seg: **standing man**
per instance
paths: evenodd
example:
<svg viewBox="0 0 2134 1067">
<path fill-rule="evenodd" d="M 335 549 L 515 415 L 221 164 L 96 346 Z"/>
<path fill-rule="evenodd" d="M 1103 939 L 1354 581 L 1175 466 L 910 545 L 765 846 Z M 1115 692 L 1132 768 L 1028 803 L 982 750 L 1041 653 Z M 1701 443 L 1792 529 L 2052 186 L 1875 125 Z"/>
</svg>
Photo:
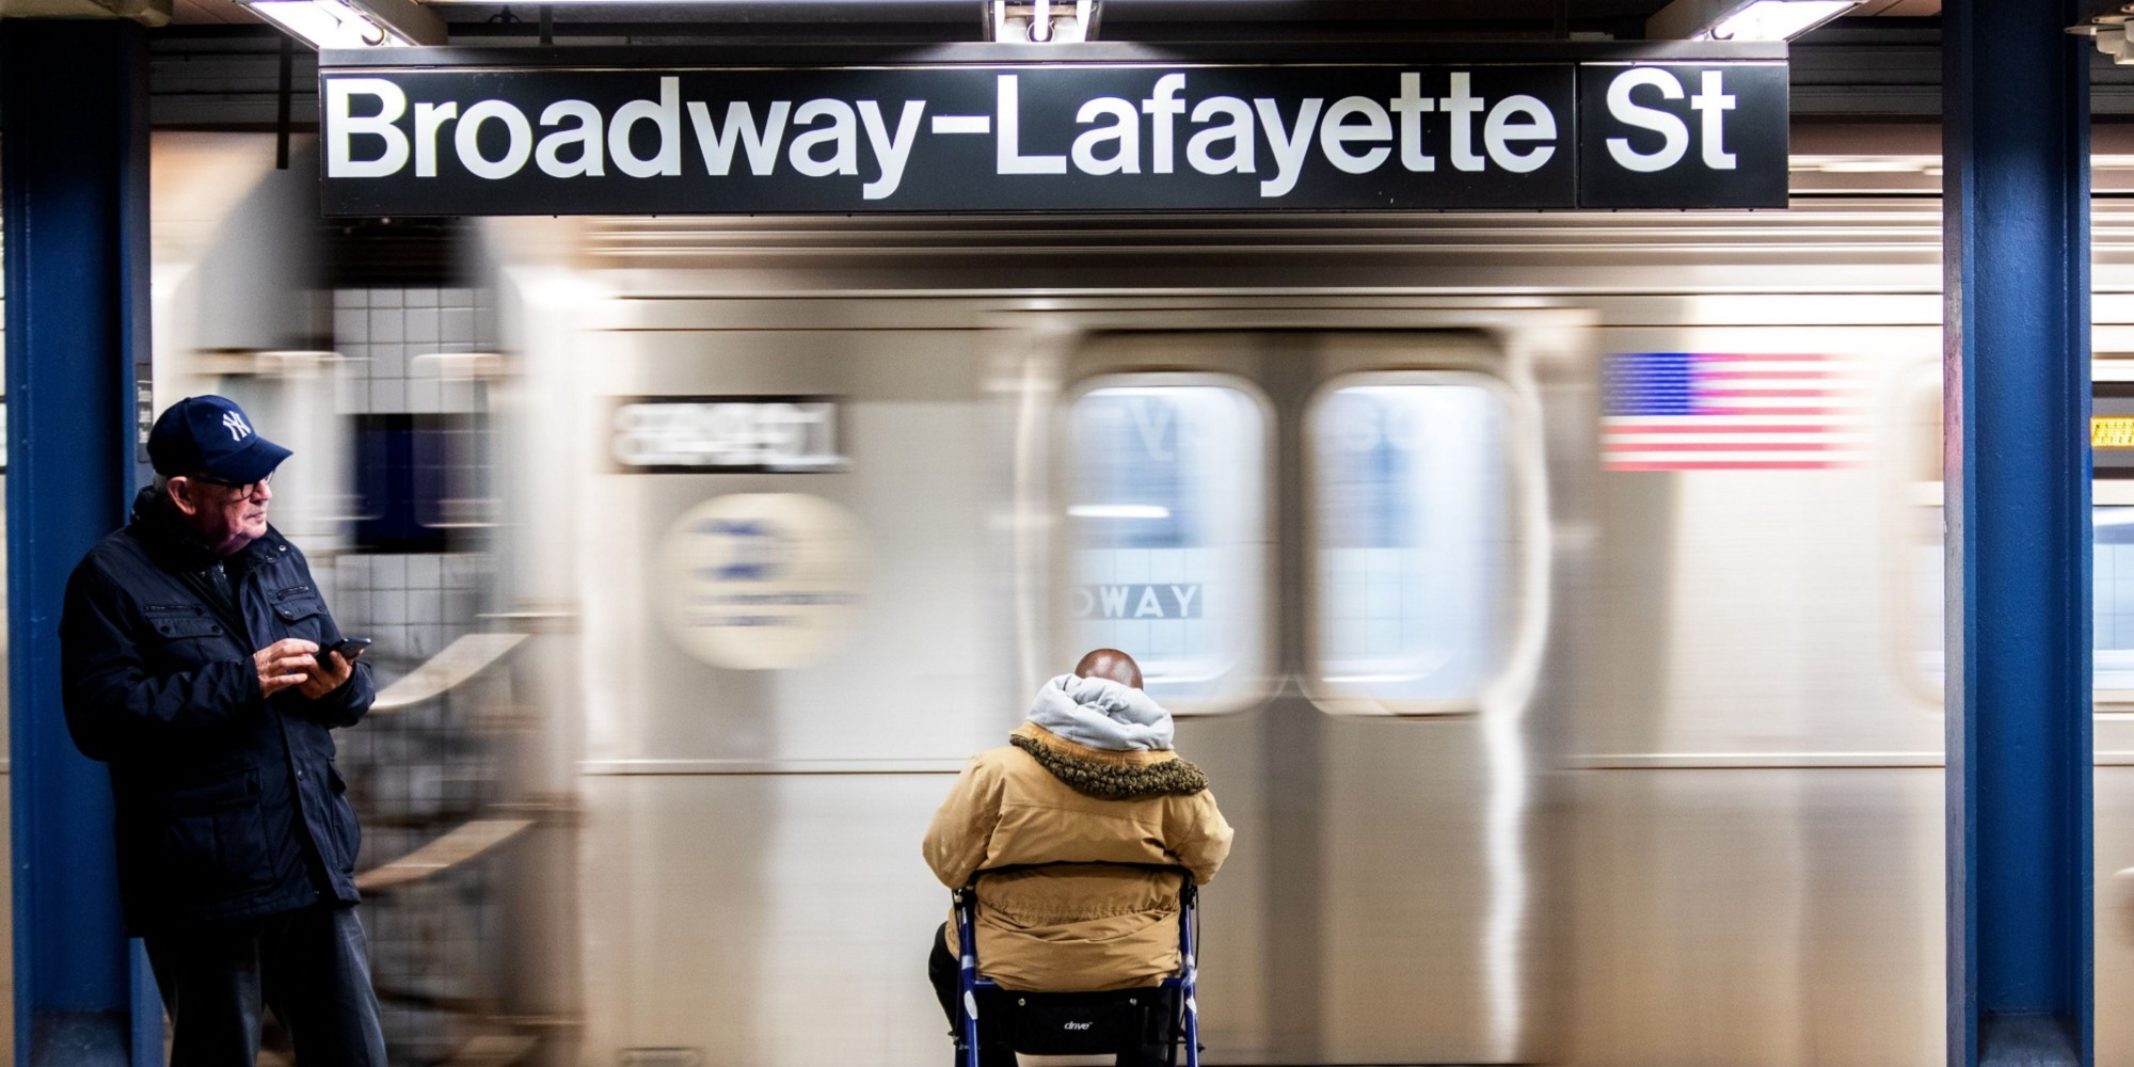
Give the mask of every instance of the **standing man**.
<svg viewBox="0 0 2134 1067">
<path fill-rule="evenodd" d="M 291 452 L 259 435 L 236 404 L 220 396 L 181 399 L 157 419 L 147 444 L 156 479 L 135 498 L 131 523 L 93 547 L 68 580 L 61 623 L 64 704 L 71 735 L 81 752 L 108 765 L 115 801 L 120 889 L 128 933 L 143 937 L 172 1027 L 172 1067 L 254 1067 L 264 998 L 288 1028 L 302 1067 L 384 1067 L 385 1053 L 353 878 L 360 831 L 334 763 L 333 728 L 354 725 L 370 707 L 375 693 L 368 667 L 324 649 L 341 639 L 303 555 L 266 522 L 272 472 Z"/>
</svg>

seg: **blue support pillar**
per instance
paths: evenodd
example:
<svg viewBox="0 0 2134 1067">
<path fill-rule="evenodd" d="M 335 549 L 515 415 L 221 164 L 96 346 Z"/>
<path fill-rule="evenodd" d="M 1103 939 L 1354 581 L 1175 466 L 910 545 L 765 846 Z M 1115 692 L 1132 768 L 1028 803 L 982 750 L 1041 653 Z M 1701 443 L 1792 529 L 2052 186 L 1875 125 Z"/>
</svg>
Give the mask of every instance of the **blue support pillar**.
<svg viewBox="0 0 2134 1067">
<path fill-rule="evenodd" d="M 66 577 L 88 546 L 124 521 L 136 464 L 135 363 L 148 359 L 147 101 L 145 32 L 126 22 L 10 22 L 0 27 L 0 215 L 5 247 L 6 480 L 16 1063 L 21 1067 L 160 1063 L 160 1013 L 141 1003 L 141 956 L 121 930 L 112 835 L 112 800 L 104 767 L 77 754 L 65 729 L 59 690 L 57 625 Z"/>
<path fill-rule="evenodd" d="M 1947 783 L 1948 1062 L 1953 1066 L 2093 1064 L 2090 405 L 2088 41 L 2062 32 L 2087 15 L 2079 0 L 1950 0 L 1943 6 L 1945 202 L 1945 474 L 1948 578 Z"/>
</svg>

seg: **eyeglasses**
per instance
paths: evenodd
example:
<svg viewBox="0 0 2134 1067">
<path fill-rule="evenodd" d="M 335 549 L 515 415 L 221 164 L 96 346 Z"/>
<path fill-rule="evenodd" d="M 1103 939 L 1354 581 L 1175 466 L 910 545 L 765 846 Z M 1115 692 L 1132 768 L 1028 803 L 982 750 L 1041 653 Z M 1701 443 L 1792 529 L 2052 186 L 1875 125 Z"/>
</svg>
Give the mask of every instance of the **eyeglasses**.
<svg viewBox="0 0 2134 1067">
<path fill-rule="evenodd" d="M 249 498 L 256 495 L 262 489 L 269 487 L 273 475 L 271 472 L 266 476 L 252 483 L 230 483 L 205 474 L 197 474 L 189 476 L 192 481 L 229 490 L 233 499 Z"/>
</svg>

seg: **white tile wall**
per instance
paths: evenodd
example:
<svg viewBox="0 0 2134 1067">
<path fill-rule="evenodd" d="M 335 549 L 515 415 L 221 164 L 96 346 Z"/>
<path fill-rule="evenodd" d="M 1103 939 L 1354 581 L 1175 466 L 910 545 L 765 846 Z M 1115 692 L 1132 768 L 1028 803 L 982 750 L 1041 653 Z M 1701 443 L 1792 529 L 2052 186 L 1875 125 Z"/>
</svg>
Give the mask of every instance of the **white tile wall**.
<svg viewBox="0 0 2134 1067">
<path fill-rule="evenodd" d="M 461 636 L 481 629 L 476 617 L 489 576 L 489 558 L 479 553 L 397 554 L 346 554 L 321 575 L 321 582 L 333 590 L 330 606 L 343 633 L 372 637 L 377 643 L 370 654 L 381 685 L 388 683 L 435 654 Z"/>
<path fill-rule="evenodd" d="M 441 581 L 441 557 L 434 555 L 410 555 L 405 557 L 406 567 L 406 584 L 409 589 L 437 589 Z"/>
<path fill-rule="evenodd" d="M 335 289 L 332 319 L 337 350 L 345 357 L 336 379 L 336 407 L 339 414 L 464 413 L 476 411 L 481 397 L 473 382 L 440 380 L 435 361 L 420 358 L 441 353 L 484 351 L 495 347 L 495 311 L 487 290 L 460 288 Z"/>
<path fill-rule="evenodd" d="M 454 822 L 500 796 L 497 759 L 510 743 L 483 734 L 479 723 L 505 700 L 510 681 L 499 672 L 491 672 L 443 699 L 370 720 L 362 728 L 341 734 L 339 767 L 365 811 L 365 835 L 359 869 L 370 869 L 428 843 L 447 821 Z M 315 574 L 334 591 L 334 612 L 344 632 L 375 638 L 370 657 L 380 685 L 389 685 L 457 638 L 481 627 L 475 616 L 494 571 L 488 556 L 464 552 L 447 554 L 343 554 Z M 484 901 L 497 899 L 499 867 L 479 862 L 462 865 L 365 904 L 374 966 L 394 986 L 443 995 L 495 987 L 496 946 L 503 940 L 497 911 Z M 443 1012 L 387 1005 L 381 1010 L 390 1043 L 410 1062 L 446 1062 L 465 1039 Z"/>
</svg>

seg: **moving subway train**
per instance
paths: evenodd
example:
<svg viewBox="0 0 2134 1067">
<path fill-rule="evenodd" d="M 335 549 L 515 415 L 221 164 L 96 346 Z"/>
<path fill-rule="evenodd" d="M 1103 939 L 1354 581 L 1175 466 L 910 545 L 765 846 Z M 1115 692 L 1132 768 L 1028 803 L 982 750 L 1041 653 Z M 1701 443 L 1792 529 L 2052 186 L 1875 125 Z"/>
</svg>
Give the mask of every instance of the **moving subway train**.
<svg viewBox="0 0 2134 1067">
<path fill-rule="evenodd" d="M 949 1048 L 921 964 L 948 897 L 919 860 L 917 840 L 963 760 L 1013 727 L 1037 683 L 1100 643 L 1133 651 L 1238 830 L 1234 856 L 1203 899 L 1202 1020 L 1211 1064 L 1928 1064 L 1942 1061 L 1939 205 L 1924 153 L 1824 153 L 1797 134 L 1793 210 L 1769 213 L 930 219 L 518 219 L 421 231 L 443 253 L 412 255 L 407 231 L 323 237 L 309 273 L 274 263 L 236 270 L 238 234 L 306 211 L 258 138 L 159 136 L 157 400 L 221 388 L 300 448 L 277 519 L 306 543 L 349 632 L 374 632 L 392 688 L 342 757 L 365 811 L 369 913 L 395 1052 L 411 1062 L 790 1065 L 938 1063 Z M 2097 517 L 2099 902 L 2134 851 L 2134 488 L 2101 459 Z M 2134 214 L 2100 201 L 2096 228 L 2099 413 L 2134 376 Z M 270 275 L 318 279 L 272 323 L 229 320 L 231 288 Z M 2134 944 L 2110 917 L 2099 924 L 2099 1000 L 2134 994 Z M 2100 1060 L 2134 1058 L 2134 1019 L 2099 1017 Z"/>
</svg>

